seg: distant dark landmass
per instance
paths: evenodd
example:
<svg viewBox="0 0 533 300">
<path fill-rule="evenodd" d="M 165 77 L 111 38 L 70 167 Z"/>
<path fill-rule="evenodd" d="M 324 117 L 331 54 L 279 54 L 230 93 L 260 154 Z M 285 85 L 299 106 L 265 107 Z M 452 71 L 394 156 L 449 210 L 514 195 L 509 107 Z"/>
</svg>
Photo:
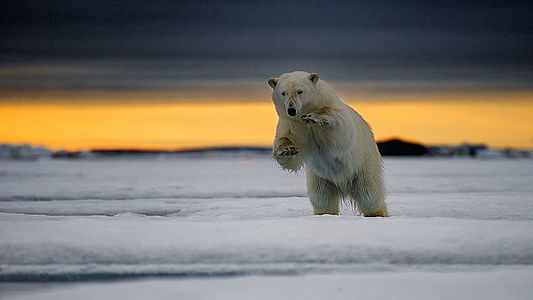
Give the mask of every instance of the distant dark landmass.
<svg viewBox="0 0 533 300">
<path fill-rule="evenodd" d="M 404 141 L 399 139 L 393 139 L 380 142 L 377 143 L 378 148 L 382 156 L 418 156 L 425 155 L 429 153 L 428 149 L 423 145 L 415 143 L 409 142 Z"/>
<path fill-rule="evenodd" d="M 239 155 L 270 154 L 272 149 L 268 147 L 209 147 L 207 148 L 172 150 L 120 149 L 93 149 L 89 151 L 79 152 L 58 151 L 52 154 L 52 158 L 80 158 L 84 156 L 102 157 L 137 156 L 170 155 L 193 155 L 197 156 L 220 155 Z M 393 139 L 377 143 L 380 153 L 384 156 L 419 156 L 428 154 L 429 150 L 424 145 L 408 142 L 398 139 Z"/>
<path fill-rule="evenodd" d="M 191 149 L 169 150 L 171 151 L 163 150 L 150 150 L 128 149 L 99 149 L 91 150 L 91 153 L 98 155 L 105 156 L 128 155 L 141 155 L 145 154 L 149 155 L 158 154 L 224 154 L 222 153 L 231 154 L 266 154 L 271 152 L 271 148 L 263 147 L 210 147 L 206 148 Z"/>
<path fill-rule="evenodd" d="M 209 147 L 207 148 L 190 149 L 172 150 L 153 150 L 131 149 L 94 149 L 90 152 L 99 155 L 107 155 L 111 156 L 120 155 L 159 154 L 171 154 L 178 153 L 182 154 L 193 153 L 210 153 L 214 152 L 221 153 L 255 153 L 259 154 L 271 152 L 271 148 L 263 147 Z"/>
<path fill-rule="evenodd" d="M 215 147 L 188 149 L 167 150 L 147 149 L 93 149 L 85 151 L 56 151 L 54 152 L 42 147 L 33 147 L 29 145 L 20 145 L 0 144 L 0 159 L 9 160 L 35 160 L 44 157 L 48 157 L 54 159 L 77 159 L 106 158 L 167 157 L 171 156 L 190 157 L 242 157 L 262 155 L 270 155 L 272 150 L 270 147 L 241 147 L 237 146 L 225 147 Z M 525 150 L 505 149 L 491 149 L 482 144 L 463 144 L 456 146 L 426 146 L 422 144 L 414 142 L 410 142 L 396 138 L 382 141 L 377 143 L 378 148 L 382 156 L 407 156 L 416 157 L 423 156 L 446 157 L 471 157 L 485 159 L 508 158 L 528 158 L 533 157 L 533 152 Z"/>
<path fill-rule="evenodd" d="M 138 156 L 146 157 L 172 155 L 191 156 L 210 156 L 233 155 L 239 156 L 256 155 L 263 155 L 271 153 L 271 148 L 263 147 L 210 147 L 206 148 L 188 149 L 170 150 L 138 149 L 94 149 L 87 151 L 79 151 L 75 152 L 63 151 L 52 152 L 52 158 L 59 159 L 72 159 L 88 157 L 103 157 L 140 157 Z"/>
</svg>

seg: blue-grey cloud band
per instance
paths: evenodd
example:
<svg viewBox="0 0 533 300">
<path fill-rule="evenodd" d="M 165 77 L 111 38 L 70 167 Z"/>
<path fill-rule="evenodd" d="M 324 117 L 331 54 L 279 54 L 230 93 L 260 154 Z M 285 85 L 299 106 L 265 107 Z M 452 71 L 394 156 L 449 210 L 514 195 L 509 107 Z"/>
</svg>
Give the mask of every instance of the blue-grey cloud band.
<svg viewBox="0 0 533 300">
<path fill-rule="evenodd" d="M 186 84 L 190 80 L 262 80 L 266 77 L 297 69 L 320 72 L 332 80 L 437 80 L 521 82 L 526 86 L 533 80 L 533 12 L 533 4 L 526 2 L 504 2 L 488 1 L 478 4 L 467 1 L 448 2 L 374 1 L 370 2 L 318 1 L 294 2 L 270 1 L 174 1 L 151 3 L 144 1 L 1 1 L 0 12 L 0 89 L 167 89 Z"/>
</svg>

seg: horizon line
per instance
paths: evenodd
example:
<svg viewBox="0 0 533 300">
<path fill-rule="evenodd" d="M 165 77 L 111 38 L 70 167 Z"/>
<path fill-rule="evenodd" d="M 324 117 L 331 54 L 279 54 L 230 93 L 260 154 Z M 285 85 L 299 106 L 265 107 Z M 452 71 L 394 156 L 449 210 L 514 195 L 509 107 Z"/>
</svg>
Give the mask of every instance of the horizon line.
<svg viewBox="0 0 533 300">
<path fill-rule="evenodd" d="M 235 144 L 206 145 L 175 147 L 123 146 L 113 146 L 95 147 L 64 149 L 54 149 L 42 144 L 28 143 L 12 143 L 0 141 L 0 145 L 21 146 L 29 146 L 33 148 L 44 148 L 52 152 L 66 152 L 70 153 L 93 152 L 117 151 L 148 152 L 166 152 L 170 153 L 175 152 L 199 151 L 208 150 L 223 150 L 240 149 L 261 150 L 272 149 L 272 145 Z M 484 142 L 470 142 L 466 141 L 458 143 L 449 143 L 427 144 L 418 140 L 397 136 L 389 136 L 391 137 L 376 139 L 376 144 L 397 140 L 407 143 L 421 145 L 428 148 L 435 147 L 458 147 L 462 145 L 479 146 L 484 146 L 490 149 L 501 150 L 510 150 L 533 151 L 531 148 L 506 146 L 504 147 L 493 147 Z"/>
</svg>

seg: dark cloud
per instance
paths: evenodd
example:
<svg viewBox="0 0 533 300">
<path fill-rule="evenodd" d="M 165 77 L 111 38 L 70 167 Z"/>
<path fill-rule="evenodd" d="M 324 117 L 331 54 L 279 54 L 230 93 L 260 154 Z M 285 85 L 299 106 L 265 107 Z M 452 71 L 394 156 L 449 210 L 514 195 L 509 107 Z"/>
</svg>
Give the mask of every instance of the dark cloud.
<svg viewBox="0 0 533 300">
<path fill-rule="evenodd" d="M 178 81 L 187 78 L 259 78 L 295 69 L 322 70 L 341 79 L 419 79 L 436 78 L 519 80 L 526 81 L 533 79 L 533 4 L 528 1 L 265 1 L 19 1 L 0 1 L 0 77 L 3 81 L 0 88 L 20 88 L 56 86 L 66 88 L 108 88 L 105 82 L 115 82 L 114 88 L 127 88 L 142 80 L 166 82 Z M 93 70 L 89 75 L 83 72 L 88 68 Z M 32 68 L 38 72 L 24 72 Z"/>
<path fill-rule="evenodd" d="M 62 24 L 122 24 L 165 23 L 197 28 L 204 27 L 216 30 L 221 28 L 238 30 L 243 28 L 280 30 L 299 28 L 310 31 L 316 28 L 344 30 L 349 29 L 431 29 L 457 31 L 518 32 L 531 33 L 531 9 L 533 5 L 528 1 L 360 1 L 187 1 L 101 1 L 51 0 L 47 1 L 3 0 L 1 16 L 3 23 Z"/>
</svg>

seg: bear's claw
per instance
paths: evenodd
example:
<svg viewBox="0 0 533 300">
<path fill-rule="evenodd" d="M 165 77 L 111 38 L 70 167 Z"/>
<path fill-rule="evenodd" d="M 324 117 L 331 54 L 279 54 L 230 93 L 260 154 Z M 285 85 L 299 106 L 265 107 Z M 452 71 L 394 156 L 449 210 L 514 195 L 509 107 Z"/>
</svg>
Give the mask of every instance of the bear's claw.
<svg viewBox="0 0 533 300">
<path fill-rule="evenodd" d="M 288 146 L 290 147 L 285 147 L 280 149 L 276 151 L 276 155 L 279 156 L 291 156 L 299 154 L 299 151 L 293 146 Z"/>
<path fill-rule="evenodd" d="M 301 120 L 306 124 L 313 124 L 324 125 L 328 125 L 328 124 L 327 120 L 322 120 L 318 118 L 312 114 L 306 114 L 301 116 Z"/>
</svg>

